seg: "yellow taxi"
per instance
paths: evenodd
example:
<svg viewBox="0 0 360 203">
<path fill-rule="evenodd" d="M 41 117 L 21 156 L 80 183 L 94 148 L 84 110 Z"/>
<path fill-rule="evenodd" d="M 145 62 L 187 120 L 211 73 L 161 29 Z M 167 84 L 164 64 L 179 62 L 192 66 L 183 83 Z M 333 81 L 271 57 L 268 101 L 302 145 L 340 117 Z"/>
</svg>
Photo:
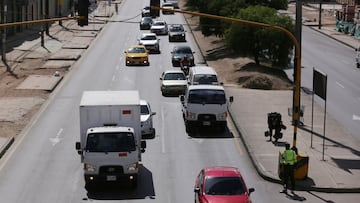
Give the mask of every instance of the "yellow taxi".
<svg viewBox="0 0 360 203">
<path fill-rule="evenodd" d="M 131 65 L 149 65 L 148 55 L 149 55 L 147 50 L 146 50 L 145 46 L 141 45 L 136 45 L 129 47 L 125 52 L 126 58 L 125 60 L 126 66 Z"/>
</svg>

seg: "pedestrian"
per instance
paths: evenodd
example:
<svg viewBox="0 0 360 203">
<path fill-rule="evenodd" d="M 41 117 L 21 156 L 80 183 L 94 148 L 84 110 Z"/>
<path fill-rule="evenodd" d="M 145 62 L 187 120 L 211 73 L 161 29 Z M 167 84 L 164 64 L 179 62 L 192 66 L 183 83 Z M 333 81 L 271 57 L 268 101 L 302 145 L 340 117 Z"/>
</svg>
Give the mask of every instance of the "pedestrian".
<svg viewBox="0 0 360 203">
<path fill-rule="evenodd" d="M 290 149 L 290 145 L 291 144 L 287 143 L 285 145 L 285 150 L 281 155 L 281 163 L 283 166 L 283 181 L 284 189 L 280 192 L 287 193 L 287 189 L 289 189 L 289 180 L 290 178 L 291 185 L 290 190 L 291 188 L 291 193 L 294 193 L 295 188 L 295 184 L 294 167 L 296 163 L 297 154 L 295 153 L 297 152 L 292 149 Z"/>
</svg>

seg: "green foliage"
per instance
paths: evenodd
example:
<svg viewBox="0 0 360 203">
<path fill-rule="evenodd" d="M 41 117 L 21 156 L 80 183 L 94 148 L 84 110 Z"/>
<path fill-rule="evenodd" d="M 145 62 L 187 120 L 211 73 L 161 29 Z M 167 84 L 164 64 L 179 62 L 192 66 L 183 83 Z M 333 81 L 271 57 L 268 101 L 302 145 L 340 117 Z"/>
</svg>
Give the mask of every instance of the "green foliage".
<svg viewBox="0 0 360 203">
<path fill-rule="evenodd" d="M 234 17 L 238 14 L 239 10 L 247 7 L 253 5 L 262 5 L 271 7 L 277 9 L 287 9 L 287 0 L 226 0 L 187 0 L 186 5 L 191 9 L 203 13 L 221 16 L 230 17 Z M 207 36 L 214 35 L 219 36 L 223 36 L 225 31 L 229 28 L 230 24 L 223 21 L 201 17 L 200 20 L 200 24 L 201 30 L 203 35 Z"/>
<path fill-rule="evenodd" d="M 275 66 L 284 66 L 288 64 L 289 60 L 289 54 L 292 48 L 293 44 L 290 38 L 285 33 L 275 30 L 267 28 L 263 28 L 235 23 L 233 23 L 226 31 L 225 36 L 225 40 L 227 47 L 243 55 L 254 57 L 255 63 L 259 64 L 261 60 L 268 60 Z M 265 6 L 251 6 L 245 9 L 241 9 L 235 18 L 246 20 L 280 26 L 292 32 L 294 27 L 294 26 L 290 17 L 278 15 L 276 10 Z"/>
</svg>

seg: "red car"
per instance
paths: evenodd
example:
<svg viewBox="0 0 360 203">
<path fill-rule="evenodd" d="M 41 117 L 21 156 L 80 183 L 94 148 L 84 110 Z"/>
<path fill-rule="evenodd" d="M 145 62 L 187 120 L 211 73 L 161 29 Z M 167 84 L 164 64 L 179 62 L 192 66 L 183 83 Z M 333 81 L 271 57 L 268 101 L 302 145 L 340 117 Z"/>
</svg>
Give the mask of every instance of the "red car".
<svg viewBox="0 0 360 203">
<path fill-rule="evenodd" d="M 237 168 L 233 167 L 227 167 L 219 166 L 217 167 L 210 167 L 202 169 L 197 177 L 194 190 L 195 194 L 195 203 L 251 203 L 250 194 L 256 190 L 253 187 L 248 189 L 243 179 L 241 174 Z"/>
</svg>

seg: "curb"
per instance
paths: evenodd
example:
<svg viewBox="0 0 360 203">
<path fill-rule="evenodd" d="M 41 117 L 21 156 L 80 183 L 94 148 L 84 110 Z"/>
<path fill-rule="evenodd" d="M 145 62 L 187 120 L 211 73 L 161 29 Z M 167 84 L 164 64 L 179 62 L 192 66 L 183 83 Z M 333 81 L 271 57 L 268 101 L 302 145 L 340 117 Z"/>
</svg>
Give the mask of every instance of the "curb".
<svg viewBox="0 0 360 203">
<path fill-rule="evenodd" d="M 1 145 L 0 152 L 0 160 L 6 152 L 11 146 L 14 142 L 16 140 L 14 139 L 16 138 L 12 137 L 10 138 L 9 138 L 6 140 L 4 145 L 2 147 Z"/>
<path fill-rule="evenodd" d="M 237 124 L 230 108 L 228 108 L 229 115 L 231 120 L 234 124 L 235 128 L 237 132 L 240 136 L 239 136 L 242 141 L 243 142 L 247 152 L 249 155 L 250 159 L 256 170 L 259 175 L 265 180 L 282 185 L 282 181 L 280 179 L 276 179 L 265 174 L 263 170 L 259 167 L 260 165 L 256 159 L 254 157 L 251 151 L 248 147 L 248 145 L 245 139 L 242 135 L 240 127 L 239 128 Z M 312 186 L 308 187 L 300 184 L 296 184 L 296 190 L 299 191 L 310 191 L 328 193 L 360 193 L 360 188 L 338 188 L 320 187 Z"/>
</svg>

